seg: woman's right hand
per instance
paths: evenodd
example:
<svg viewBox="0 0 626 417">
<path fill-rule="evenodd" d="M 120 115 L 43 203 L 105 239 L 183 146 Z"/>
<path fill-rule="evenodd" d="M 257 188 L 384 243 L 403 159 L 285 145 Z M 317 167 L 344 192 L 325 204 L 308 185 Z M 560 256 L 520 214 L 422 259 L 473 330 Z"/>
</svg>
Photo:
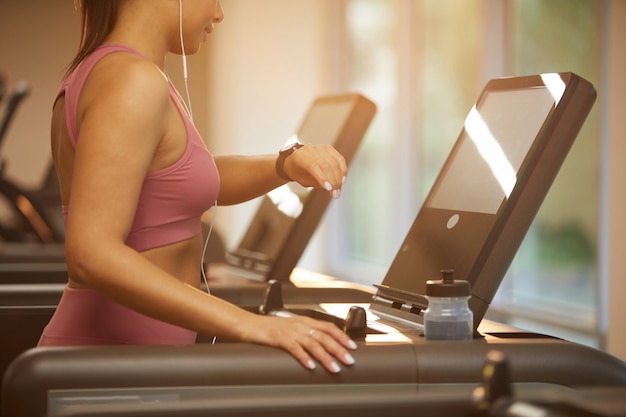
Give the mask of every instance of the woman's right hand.
<svg viewBox="0 0 626 417">
<path fill-rule="evenodd" d="M 317 187 L 326 189 L 332 198 L 337 199 L 341 194 L 341 190 L 346 178 L 347 172 L 347 165 L 345 159 L 334 147 L 327 145 L 303 144 L 305 145 L 292 153 L 284 160 L 284 169 L 286 174 L 294 181 L 305 187 Z"/>
<path fill-rule="evenodd" d="M 285 350 L 295 357 L 305 368 L 312 370 L 316 368 L 315 360 L 331 373 L 337 373 L 341 371 L 341 365 L 350 366 L 356 362 L 349 352 L 357 347 L 354 341 L 332 323 L 301 316 L 294 316 L 286 317 L 257 315 L 246 325 L 251 329 L 243 334 L 244 341 L 258 344 L 262 344 L 277 347 Z"/>
</svg>

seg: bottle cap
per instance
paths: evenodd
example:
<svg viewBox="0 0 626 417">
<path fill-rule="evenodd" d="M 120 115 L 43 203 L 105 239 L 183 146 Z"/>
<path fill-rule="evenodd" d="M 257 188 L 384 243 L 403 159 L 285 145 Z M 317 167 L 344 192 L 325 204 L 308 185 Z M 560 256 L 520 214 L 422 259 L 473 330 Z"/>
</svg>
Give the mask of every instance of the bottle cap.
<svg viewBox="0 0 626 417">
<path fill-rule="evenodd" d="M 442 280 L 428 280 L 426 287 L 426 295 L 430 297 L 466 297 L 471 295 L 470 286 L 468 281 L 460 280 L 454 280 L 454 270 L 450 269 L 445 269 L 441 271 L 442 275 Z"/>
</svg>

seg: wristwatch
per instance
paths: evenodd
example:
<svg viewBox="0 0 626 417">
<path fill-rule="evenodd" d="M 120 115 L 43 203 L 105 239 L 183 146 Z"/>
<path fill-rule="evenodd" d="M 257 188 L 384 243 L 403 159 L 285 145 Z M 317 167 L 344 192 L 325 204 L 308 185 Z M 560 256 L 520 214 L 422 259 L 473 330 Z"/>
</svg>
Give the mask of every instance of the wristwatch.
<svg viewBox="0 0 626 417">
<path fill-rule="evenodd" d="M 288 181 L 292 181 L 292 179 L 288 176 L 284 170 L 284 165 L 286 158 L 292 154 L 296 150 L 304 146 L 304 145 L 298 142 L 294 142 L 289 144 L 288 144 L 279 151 L 278 156 L 276 160 L 276 172 L 283 180 Z"/>
</svg>

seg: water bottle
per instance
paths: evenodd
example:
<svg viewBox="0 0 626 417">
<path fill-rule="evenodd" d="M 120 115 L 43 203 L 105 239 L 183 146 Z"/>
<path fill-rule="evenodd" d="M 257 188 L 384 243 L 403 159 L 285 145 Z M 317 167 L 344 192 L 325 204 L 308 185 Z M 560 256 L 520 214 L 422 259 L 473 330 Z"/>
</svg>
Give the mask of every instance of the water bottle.
<svg viewBox="0 0 626 417">
<path fill-rule="evenodd" d="M 468 305 L 471 295 L 469 282 L 460 280 L 454 280 L 453 270 L 442 270 L 442 280 L 427 280 L 426 296 L 428 303 L 428 307 L 424 312 L 424 334 L 426 339 L 433 340 L 471 340 L 473 336 L 473 314 Z"/>
</svg>

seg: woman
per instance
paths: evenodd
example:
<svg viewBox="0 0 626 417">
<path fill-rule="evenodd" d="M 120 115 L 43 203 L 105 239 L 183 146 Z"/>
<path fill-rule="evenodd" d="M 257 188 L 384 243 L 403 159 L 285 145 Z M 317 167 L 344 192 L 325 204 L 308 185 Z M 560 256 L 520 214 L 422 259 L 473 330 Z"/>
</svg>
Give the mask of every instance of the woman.
<svg viewBox="0 0 626 417">
<path fill-rule="evenodd" d="M 333 147 L 306 145 L 288 154 L 247 157 L 212 157 L 199 136 L 179 96 L 163 72 L 167 53 L 193 54 L 224 16 L 219 0 L 81 0 L 83 30 L 80 50 L 72 63 L 54 106 L 51 127 L 52 153 L 59 180 L 66 226 L 66 246 L 69 281 L 55 314 L 41 336 L 40 346 L 142 343 L 182 344 L 195 342 L 196 332 L 286 349 L 308 369 L 315 369 L 315 359 L 331 372 L 340 372 L 341 366 L 355 363 L 349 351 L 357 346 L 333 324 L 304 317 L 283 318 L 254 315 L 198 289 L 202 244 L 200 216 L 215 204 L 233 204 L 257 197 L 291 179 L 305 186 L 325 187 L 334 198 L 339 195 L 346 173 L 346 163 Z"/>
</svg>

